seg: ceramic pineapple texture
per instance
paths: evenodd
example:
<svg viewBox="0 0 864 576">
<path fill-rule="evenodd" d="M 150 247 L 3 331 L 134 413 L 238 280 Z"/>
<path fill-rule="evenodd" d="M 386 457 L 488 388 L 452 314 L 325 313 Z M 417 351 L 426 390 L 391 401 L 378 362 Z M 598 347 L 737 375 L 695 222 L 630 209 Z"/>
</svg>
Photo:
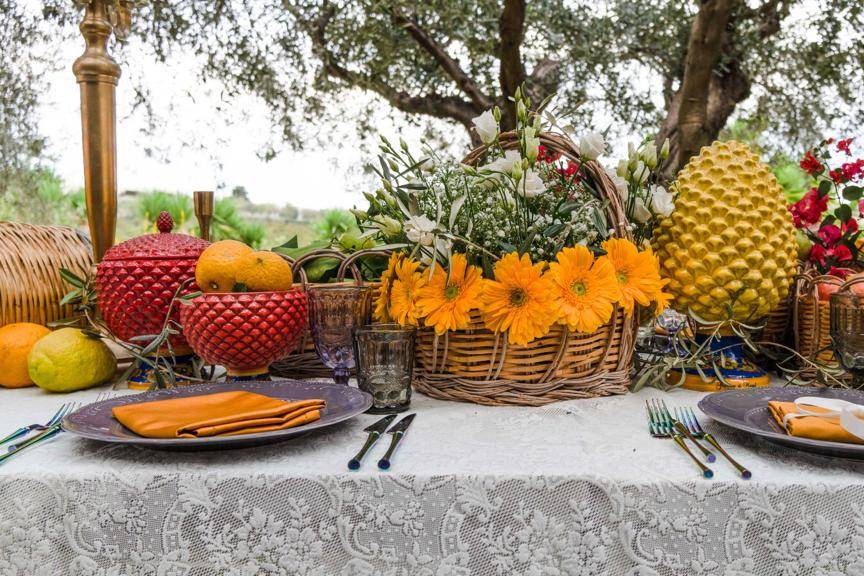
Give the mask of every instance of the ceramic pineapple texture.
<svg viewBox="0 0 864 576">
<path fill-rule="evenodd" d="M 673 295 L 675 308 L 681 311 L 691 310 L 706 321 L 719 321 L 728 318 L 728 306 L 732 306 L 733 318 L 740 321 L 757 320 L 767 315 L 785 296 L 795 272 L 796 254 L 795 232 L 782 190 L 770 170 L 744 143 L 716 142 L 700 151 L 679 174 L 677 182 L 679 194 L 675 212 L 662 222 L 654 238 L 663 276 L 670 279 L 668 289 Z"/>
</svg>

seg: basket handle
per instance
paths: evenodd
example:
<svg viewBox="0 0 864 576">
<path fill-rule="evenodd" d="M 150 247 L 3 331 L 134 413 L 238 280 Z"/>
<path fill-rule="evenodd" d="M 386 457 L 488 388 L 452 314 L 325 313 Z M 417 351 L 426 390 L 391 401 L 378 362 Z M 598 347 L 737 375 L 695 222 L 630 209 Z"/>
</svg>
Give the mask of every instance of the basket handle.
<svg viewBox="0 0 864 576">
<path fill-rule="evenodd" d="M 550 132 L 542 132 L 539 136 L 540 143 L 548 149 L 558 153 L 572 161 L 580 162 L 584 171 L 589 174 L 596 184 L 597 190 L 603 199 L 607 200 L 606 214 L 614 230 L 617 237 L 633 240 L 623 203 L 614 184 L 602 166 L 596 161 L 583 161 L 574 143 L 566 136 Z M 518 134 L 513 130 L 499 135 L 499 143 L 504 150 L 517 149 L 519 145 Z M 485 155 L 488 147 L 483 145 L 469 152 L 461 163 L 475 167 Z"/>
<path fill-rule="evenodd" d="M 346 259 L 346 255 L 335 249 L 320 249 L 308 253 L 292 262 L 292 271 L 294 275 L 300 274 L 302 285 L 305 290 L 308 285 L 308 277 L 305 272 L 304 267 L 307 263 L 319 258 L 328 257 L 338 259 L 343 265 Z M 352 275 L 359 285 L 362 285 L 362 279 L 359 269 L 352 263 L 351 268 Z M 344 279 L 344 275 L 340 273 L 336 275 L 340 282 Z M 283 255 L 290 263 L 291 259 Z M 340 265 L 340 272 L 342 268 Z"/>
<path fill-rule="evenodd" d="M 352 272 L 359 285 L 362 285 L 362 278 L 355 264 L 355 263 L 368 256 L 381 256 L 387 258 L 391 255 L 392 250 L 373 249 L 363 249 L 352 254 L 343 260 L 337 272 L 337 281 L 344 281 L 344 277 L 347 270 L 351 266 Z"/>
<path fill-rule="evenodd" d="M 864 283 L 864 276 L 860 276 L 851 279 L 843 283 L 840 287 L 839 291 L 851 291 L 852 286 L 859 284 Z"/>
</svg>

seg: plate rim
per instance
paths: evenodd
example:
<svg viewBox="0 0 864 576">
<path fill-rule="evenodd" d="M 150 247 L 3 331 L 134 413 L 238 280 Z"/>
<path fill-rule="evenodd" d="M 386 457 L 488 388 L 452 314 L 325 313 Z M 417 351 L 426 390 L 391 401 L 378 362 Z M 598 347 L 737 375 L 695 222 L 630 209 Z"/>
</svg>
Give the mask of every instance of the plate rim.
<svg viewBox="0 0 864 576">
<path fill-rule="evenodd" d="M 771 440 L 775 440 L 788 445 L 799 445 L 817 448 L 824 448 L 832 450 L 851 451 L 864 456 L 864 444 L 858 444 L 842 442 L 834 442 L 793 436 L 776 432 L 759 429 L 752 426 L 741 420 L 733 420 L 705 410 L 710 406 L 713 398 L 731 393 L 763 393 L 772 388 L 789 390 L 789 387 L 771 387 L 767 388 L 754 388 L 746 390 L 738 389 L 713 392 L 700 399 L 697 405 L 702 412 L 716 421 L 731 428 L 742 431 Z M 808 387 L 799 387 L 802 396 L 812 395 L 817 392 L 823 395 L 826 391 L 833 392 L 831 388 Z"/>
<path fill-rule="evenodd" d="M 362 406 L 355 411 L 349 411 L 325 422 L 321 420 L 299 427 L 249 434 L 230 436 L 213 436 L 202 438 L 175 438 L 163 439 L 138 436 L 133 437 L 105 436 L 89 430 L 77 428 L 77 424 L 71 423 L 71 417 L 78 412 L 95 405 L 102 405 L 114 402 L 119 397 L 113 397 L 97 402 L 92 402 L 65 416 L 61 422 L 61 428 L 66 432 L 87 439 L 113 444 L 127 444 L 170 448 L 174 447 L 203 446 L 209 445 L 218 446 L 253 443 L 257 440 L 289 440 L 296 436 L 329 427 L 349 420 L 364 412 L 372 406 L 373 400 L 371 395 L 353 386 L 345 386 L 358 394 L 363 399 Z M 203 387 L 210 389 L 230 384 L 242 387 L 253 382 L 278 384 L 283 383 L 289 384 L 294 383 L 330 386 L 344 386 L 332 383 L 306 380 L 278 378 L 268 381 L 259 381 L 231 383 L 214 381 L 188 385 L 188 389 Z M 164 390 L 155 390 L 126 395 L 119 398 L 150 396 L 168 395 L 175 388 Z M 190 397 L 213 393 L 209 390 L 201 394 L 189 394 L 181 397 Z M 141 402 L 153 401 L 149 399 L 141 399 Z M 140 402 L 128 402 L 134 404 Z"/>
</svg>

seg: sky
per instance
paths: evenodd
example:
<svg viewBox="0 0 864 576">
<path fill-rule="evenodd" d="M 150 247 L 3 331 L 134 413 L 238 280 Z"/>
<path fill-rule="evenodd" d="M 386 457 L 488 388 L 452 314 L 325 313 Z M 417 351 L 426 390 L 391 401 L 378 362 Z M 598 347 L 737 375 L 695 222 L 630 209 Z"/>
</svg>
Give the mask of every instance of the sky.
<svg viewBox="0 0 864 576">
<path fill-rule="evenodd" d="M 163 64 L 148 59 L 133 43 L 127 51 L 126 69 L 117 89 L 117 133 L 118 191 L 160 189 L 191 194 L 195 190 L 222 190 L 216 194 L 228 194 L 234 186 L 244 186 L 255 203 L 291 204 L 306 209 L 348 208 L 365 203 L 362 194 L 373 186 L 373 181 L 362 173 L 362 166 L 374 158 L 360 150 L 347 121 L 345 133 L 327 143 L 312 142 L 306 151 L 282 150 L 275 159 L 264 161 L 258 155 L 267 144 L 271 129 L 266 106 L 252 96 L 233 101 L 228 105 L 218 100 L 219 85 L 204 91 L 197 76 L 194 56 L 179 54 Z M 83 38 L 71 35 L 56 50 L 57 69 L 48 74 L 45 96 L 40 104 L 40 125 L 49 142 L 49 154 L 56 170 L 70 188 L 83 186 L 79 89 L 70 67 L 83 49 Z M 152 135 L 144 133 L 148 123 L 143 111 L 133 111 L 133 74 L 151 89 L 153 110 L 163 122 Z M 400 129 L 409 142 L 419 145 L 420 135 L 416 129 L 406 128 L 388 108 L 382 106 L 380 116 L 382 133 L 392 136 Z M 361 105 L 362 94 L 353 93 L 346 100 L 346 116 Z"/>
</svg>

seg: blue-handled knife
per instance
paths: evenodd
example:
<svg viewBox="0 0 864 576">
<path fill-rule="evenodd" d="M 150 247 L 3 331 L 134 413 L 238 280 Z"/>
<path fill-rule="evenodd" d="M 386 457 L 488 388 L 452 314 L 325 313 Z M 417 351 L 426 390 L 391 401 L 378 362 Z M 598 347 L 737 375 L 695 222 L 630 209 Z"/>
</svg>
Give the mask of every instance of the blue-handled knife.
<svg viewBox="0 0 864 576">
<path fill-rule="evenodd" d="M 396 415 L 392 414 L 380 419 L 363 430 L 369 433 L 366 442 L 356 456 L 349 461 L 348 466 L 349 470 L 358 470 L 365 455 L 372 447 L 396 417 Z"/>
<path fill-rule="evenodd" d="M 379 460 L 378 465 L 379 469 L 384 470 L 388 470 L 391 465 L 391 458 L 402 438 L 403 438 L 416 415 L 415 412 L 404 417 L 387 432 L 392 435 L 391 444 L 384 456 Z"/>
</svg>

